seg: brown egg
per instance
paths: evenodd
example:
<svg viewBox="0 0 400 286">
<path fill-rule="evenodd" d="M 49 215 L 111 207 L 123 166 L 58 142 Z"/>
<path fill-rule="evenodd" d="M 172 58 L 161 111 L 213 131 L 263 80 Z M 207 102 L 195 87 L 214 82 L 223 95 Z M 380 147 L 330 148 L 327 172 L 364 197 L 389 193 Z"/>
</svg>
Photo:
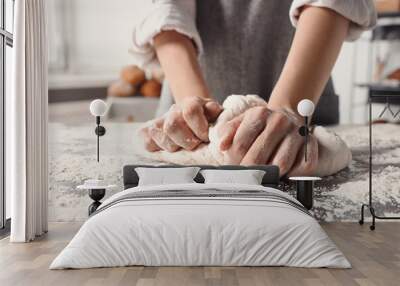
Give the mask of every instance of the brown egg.
<svg viewBox="0 0 400 286">
<path fill-rule="evenodd" d="M 388 79 L 395 80 L 396 80 L 400 81 L 400 68 L 398 69 L 397 69 L 391 73 L 388 77 Z"/>
<path fill-rule="evenodd" d="M 120 80 L 113 82 L 108 88 L 108 95 L 111 96 L 123 97 L 134 96 L 136 92 L 136 87 L 128 83 L 121 80 Z"/>
<path fill-rule="evenodd" d="M 146 78 L 145 76 L 145 72 L 136 66 L 132 65 L 130 65 L 123 68 L 122 67 L 121 73 L 121 77 L 124 81 L 133 85 L 138 85 L 144 82 Z"/>
<path fill-rule="evenodd" d="M 161 86 L 160 82 L 154 79 L 152 79 L 147 81 L 141 86 L 140 90 L 140 94 L 141 94 L 146 97 L 159 97 L 161 93 Z"/>
</svg>

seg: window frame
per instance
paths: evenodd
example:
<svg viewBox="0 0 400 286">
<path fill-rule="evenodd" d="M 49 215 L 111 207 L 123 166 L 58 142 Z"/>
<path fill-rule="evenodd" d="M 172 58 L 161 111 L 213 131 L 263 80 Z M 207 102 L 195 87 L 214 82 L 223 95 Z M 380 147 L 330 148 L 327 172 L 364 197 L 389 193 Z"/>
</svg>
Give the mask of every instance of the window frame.
<svg viewBox="0 0 400 286">
<path fill-rule="evenodd" d="M 13 48 L 13 33 L 9 32 L 6 27 L 7 16 L 11 17 L 6 13 L 6 0 L 0 0 L 1 10 L 0 33 L 0 57 L 1 61 L 0 72 L 0 237 L 8 233 L 10 229 L 10 219 L 6 219 L 6 200 L 5 177 L 5 112 L 6 78 L 6 50 L 7 46 Z M 15 0 L 11 0 L 13 8 L 12 9 L 12 13 L 14 14 Z M 11 15 L 12 19 L 14 15 Z"/>
</svg>

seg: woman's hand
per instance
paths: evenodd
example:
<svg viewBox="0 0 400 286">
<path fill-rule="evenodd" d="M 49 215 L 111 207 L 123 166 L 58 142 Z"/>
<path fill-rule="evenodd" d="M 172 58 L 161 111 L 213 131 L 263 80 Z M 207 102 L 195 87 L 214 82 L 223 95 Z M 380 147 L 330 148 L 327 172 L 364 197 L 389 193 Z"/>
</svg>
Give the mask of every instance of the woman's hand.
<svg viewBox="0 0 400 286">
<path fill-rule="evenodd" d="M 209 124 L 215 121 L 218 116 L 222 111 L 222 107 L 216 102 L 212 98 L 206 84 L 197 59 L 197 51 L 191 39 L 186 36 L 175 31 L 163 31 L 154 37 L 154 44 L 158 58 L 165 74 L 176 103 L 170 109 L 163 117 L 155 119 L 152 125 L 141 130 L 142 135 L 145 140 L 145 145 L 147 150 L 152 152 L 160 150 L 165 150 L 169 152 L 174 152 L 181 148 L 188 150 L 194 150 L 201 142 L 208 142 L 208 132 Z"/>
<path fill-rule="evenodd" d="M 208 134 L 209 124 L 215 121 L 223 108 L 216 102 L 212 100 L 198 97 L 188 97 L 178 103 L 180 104 L 174 104 L 170 109 L 163 117 L 155 119 L 152 125 L 142 128 L 141 133 L 145 140 L 145 146 L 148 151 L 152 152 L 162 150 L 170 152 L 174 152 L 181 148 L 188 150 L 194 150 L 200 143 L 209 141 Z"/>
<path fill-rule="evenodd" d="M 221 151 L 224 151 L 224 163 L 229 164 L 255 165 L 260 164 L 273 164 L 279 166 L 281 175 L 287 174 L 294 175 L 311 175 L 315 170 L 318 159 L 318 148 L 316 139 L 311 135 L 309 137 L 307 163 L 304 159 L 304 137 L 299 135 L 298 129 L 301 124 L 300 119 L 293 113 L 287 110 L 280 110 L 274 111 L 270 110 L 266 107 L 253 107 L 235 118 L 221 125 L 218 130 L 221 139 L 220 146 Z"/>
<path fill-rule="evenodd" d="M 311 135 L 309 138 L 307 163 L 304 159 L 304 138 L 297 133 L 301 122 L 291 110 L 296 110 L 298 102 L 306 97 L 314 102 L 318 102 L 320 96 L 328 80 L 342 44 L 347 34 L 350 23 L 348 19 L 329 9 L 307 6 L 302 11 L 298 20 L 298 24 L 289 54 L 279 79 L 275 86 L 268 103 L 268 107 L 274 111 L 262 110 L 258 107 L 250 110 L 222 126 L 220 132 L 224 137 L 221 143 L 221 150 L 225 150 L 226 163 L 247 165 L 256 164 L 274 164 L 279 166 L 282 175 L 286 174 L 293 175 L 310 175 L 315 171 L 318 159 L 318 147 L 316 139 Z"/>
</svg>

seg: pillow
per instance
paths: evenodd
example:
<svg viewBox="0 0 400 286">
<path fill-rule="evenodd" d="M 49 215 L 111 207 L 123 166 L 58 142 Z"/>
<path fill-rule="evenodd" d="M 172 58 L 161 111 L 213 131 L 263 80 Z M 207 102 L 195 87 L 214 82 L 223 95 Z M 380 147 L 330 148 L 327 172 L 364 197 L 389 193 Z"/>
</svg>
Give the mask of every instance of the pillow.
<svg viewBox="0 0 400 286">
<path fill-rule="evenodd" d="M 209 169 L 205 169 L 200 172 L 204 179 L 206 184 L 213 183 L 224 183 L 228 184 L 232 183 L 237 184 L 260 185 L 262 184 L 262 180 L 266 172 L 262 170 L 227 170 Z"/>
<path fill-rule="evenodd" d="M 139 176 L 139 181 L 138 185 L 140 186 L 157 185 L 174 184 L 195 183 L 194 179 L 198 173 L 200 169 L 199 167 L 193 167 L 171 168 L 151 168 L 139 167 L 134 169 Z"/>
</svg>

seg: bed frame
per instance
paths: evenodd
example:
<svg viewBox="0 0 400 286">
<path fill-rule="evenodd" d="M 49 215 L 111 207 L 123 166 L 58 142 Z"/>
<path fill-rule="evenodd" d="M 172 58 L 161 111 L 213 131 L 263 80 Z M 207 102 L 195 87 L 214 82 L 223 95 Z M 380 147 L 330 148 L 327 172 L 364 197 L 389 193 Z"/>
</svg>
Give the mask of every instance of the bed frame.
<svg viewBox="0 0 400 286">
<path fill-rule="evenodd" d="M 134 169 L 138 167 L 157 168 L 173 168 L 188 167 L 193 166 L 200 167 L 202 170 L 207 169 L 234 170 L 242 170 L 253 169 L 262 170 L 266 172 L 263 178 L 262 183 L 263 186 L 278 188 L 279 180 L 280 180 L 279 169 L 277 166 L 273 165 L 243 166 L 233 165 L 213 166 L 207 165 L 191 165 L 187 166 L 179 165 L 161 165 L 157 166 L 153 165 L 127 165 L 123 167 L 123 177 L 124 189 L 135 187 L 138 185 L 139 179 L 138 175 Z M 200 173 L 194 178 L 197 183 L 204 183 L 204 179 Z"/>
</svg>

